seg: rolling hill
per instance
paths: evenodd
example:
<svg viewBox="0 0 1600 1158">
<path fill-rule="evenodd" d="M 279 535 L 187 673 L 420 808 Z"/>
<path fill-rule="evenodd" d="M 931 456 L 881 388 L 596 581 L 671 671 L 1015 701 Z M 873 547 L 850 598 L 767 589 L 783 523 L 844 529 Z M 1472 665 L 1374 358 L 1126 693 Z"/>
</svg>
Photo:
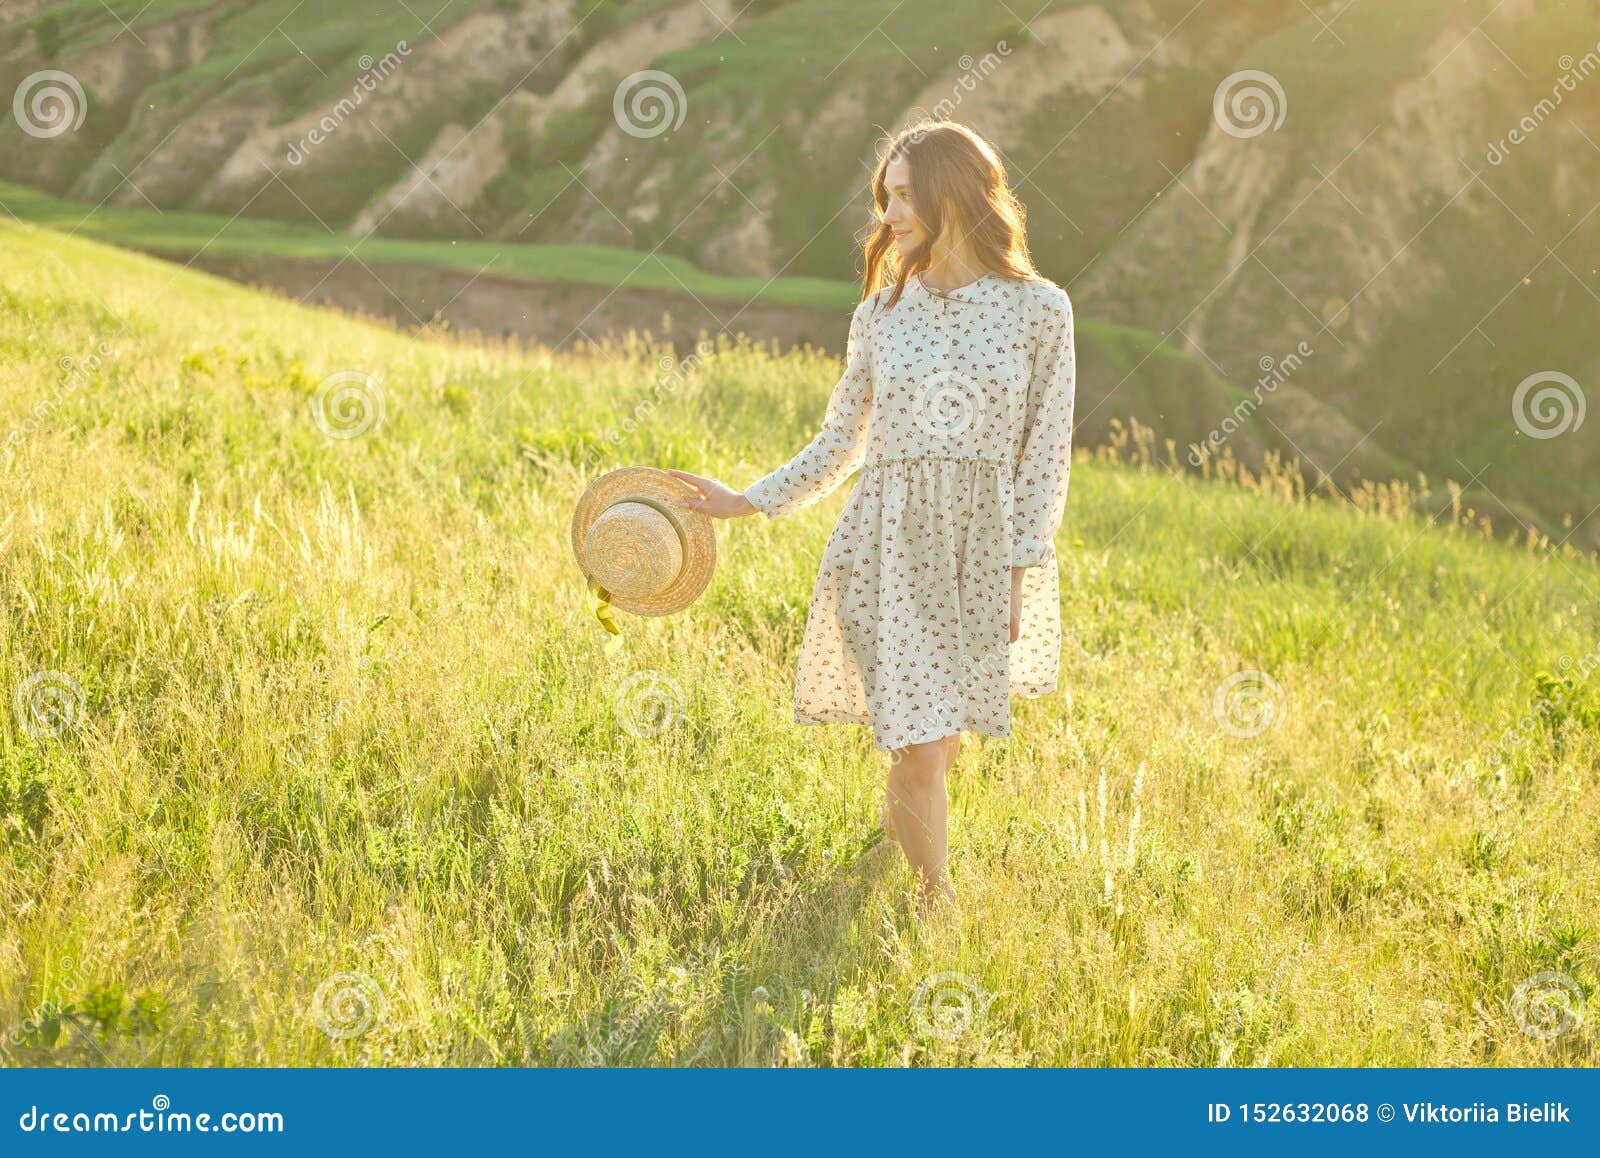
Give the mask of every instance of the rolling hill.
<svg viewBox="0 0 1600 1158">
<path fill-rule="evenodd" d="M 448 329 L 511 333 L 557 348 L 648 329 L 688 353 L 701 333 L 719 331 L 719 318 L 736 318 L 740 332 L 839 352 L 857 290 L 846 283 L 804 278 L 758 280 L 709 274 L 678 258 L 641 258 L 630 251 L 595 245 L 510 245 L 371 237 L 351 240 L 284 223 L 125 207 L 92 208 L 0 182 L 0 212 L 77 236 L 92 237 L 290 290 L 300 299 L 315 299 L 346 270 L 375 294 L 364 300 L 345 286 L 321 299 L 438 332 Z M 1216 376 L 1203 360 L 1166 349 L 1137 329 L 1083 319 L 1076 334 L 1084 412 L 1077 435 L 1087 445 L 1108 445 L 1139 423 L 1180 446 L 1205 438 L 1220 414 L 1232 413 L 1247 394 Z M 1229 454 L 1257 471 L 1271 455 L 1290 460 L 1296 449 L 1271 425 L 1244 411 L 1228 443 Z M 1373 478 L 1410 474 L 1410 468 L 1369 442 L 1349 456 L 1350 465 Z M 1322 413 L 1325 426 L 1337 419 L 1289 384 L 1278 398 L 1279 413 Z M 285 271 L 307 270 L 301 282 L 287 281 Z M 417 295 L 401 299 L 410 283 L 421 281 Z M 1112 405 L 1100 405 L 1114 387 L 1117 395 Z"/>
<path fill-rule="evenodd" d="M 90 113 L 77 131 L 41 140 L 5 124 L 0 176 L 82 203 L 293 222 L 324 234 L 503 246 L 581 244 L 683 261 L 706 273 L 779 286 L 792 277 L 849 281 L 853 236 L 867 218 L 863 176 L 879 131 L 920 110 L 958 117 L 994 137 L 1018 177 L 1041 266 L 1073 292 L 1081 314 L 1142 336 L 1130 370 L 1160 350 L 1199 360 L 1239 398 L 1265 379 L 1274 385 L 1250 422 L 1317 476 L 1458 479 L 1494 524 L 1600 545 L 1600 426 L 1580 421 L 1600 372 L 1600 84 L 1600 5 L 1594 0 L 1414 0 L 1403 5 L 1302 3 L 1298 0 L 1134 0 L 1099 4 L 809 0 L 523 3 L 511 0 L 360 7 L 188 0 L 74 0 L 0 8 L 0 82 L 10 89 L 45 67 L 74 75 Z M 1191 375 L 1152 390 L 1124 369 L 1084 414 L 1106 422 L 1127 386 L 1142 396 L 1125 410 L 1182 442 L 1216 430 L 1231 410 L 1190 391 Z M 1166 424 L 1159 413 L 1208 411 L 1199 424 Z M 773 332 L 828 337 L 818 326 L 773 323 Z"/>
</svg>

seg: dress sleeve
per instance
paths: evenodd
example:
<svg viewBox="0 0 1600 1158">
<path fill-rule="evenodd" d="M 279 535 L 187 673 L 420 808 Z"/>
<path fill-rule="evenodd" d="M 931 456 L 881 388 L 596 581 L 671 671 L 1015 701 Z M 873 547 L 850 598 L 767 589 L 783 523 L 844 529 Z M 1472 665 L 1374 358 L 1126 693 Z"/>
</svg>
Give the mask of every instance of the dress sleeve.
<svg viewBox="0 0 1600 1158">
<path fill-rule="evenodd" d="M 772 518 L 796 512 L 824 498 L 861 465 L 866 450 L 872 394 L 868 299 L 858 305 L 851 319 L 844 373 L 832 391 L 820 433 L 789 462 L 746 488 L 744 495 L 756 508 Z"/>
<path fill-rule="evenodd" d="M 1075 396 L 1075 349 L 1072 305 L 1065 291 L 1056 287 L 1048 297 L 1034 355 L 1019 456 L 1014 476 L 1012 567 L 1040 566 L 1054 559 L 1053 541 L 1062 521 L 1069 481 Z"/>
</svg>

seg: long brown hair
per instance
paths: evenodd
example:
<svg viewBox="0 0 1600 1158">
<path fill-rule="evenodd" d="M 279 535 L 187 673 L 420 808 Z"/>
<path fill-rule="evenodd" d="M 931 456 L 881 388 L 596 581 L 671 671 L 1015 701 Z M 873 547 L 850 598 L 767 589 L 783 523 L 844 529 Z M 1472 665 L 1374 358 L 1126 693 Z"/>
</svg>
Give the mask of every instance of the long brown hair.
<svg viewBox="0 0 1600 1158">
<path fill-rule="evenodd" d="M 909 278 L 930 266 L 934 239 L 962 239 L 972 247 L 980 264 L 990 273 L 1021 279 L 1040 279 L 1027 248 L 1024 207 L 1012 191 L 997 152 L 974 130 L 956 122 L 931 120 L 918 123 L 883 141 L 871 189 L 880 220 L 863 238 L 863 298 L 894 282 L 886 306 L 897 303 Z M 885 182 L 888 165 L 901 157 L 908 161 L 914 213 L 930 237 L 921 250 L 903 259 L 894 245 L 893 230 L 881 219 L 889 200 Z"/>
</svg>

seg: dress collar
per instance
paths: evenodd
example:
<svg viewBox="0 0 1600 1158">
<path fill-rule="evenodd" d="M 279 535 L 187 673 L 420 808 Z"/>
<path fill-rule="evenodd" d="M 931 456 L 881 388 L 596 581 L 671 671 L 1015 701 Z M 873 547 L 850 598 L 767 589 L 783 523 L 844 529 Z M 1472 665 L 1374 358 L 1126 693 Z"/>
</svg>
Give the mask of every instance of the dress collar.
<svg viewBox="0 0 1600 1158">
<path fill-rule="evenodd" d="M 950 291 L 936 290 L 924 284 L 920 272 L 909 279 L 909 283 L 915 286 L 921 294 L 933 299 L 959 303 L 970 303 L 981 301 L 994 284 L 999 280 L 998 275 L 987 273 Z"/>
</svg>

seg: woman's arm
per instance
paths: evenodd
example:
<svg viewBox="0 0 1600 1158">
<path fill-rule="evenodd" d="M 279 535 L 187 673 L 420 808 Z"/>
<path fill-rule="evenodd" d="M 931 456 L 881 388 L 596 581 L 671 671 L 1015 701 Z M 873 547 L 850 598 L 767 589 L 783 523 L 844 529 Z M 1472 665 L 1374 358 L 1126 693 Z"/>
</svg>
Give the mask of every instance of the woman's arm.
<svg viewBox="0 0 1600 1158">
<path fill-rule="evenodd" d="M 1035 353 L 1024 420 L 1021 451 L 1014 475 L 1012 566 L 1018 569 L 1046 564 L 1054 557 L 1053 541 L 1062 521 L 1070 474 L 1075 392 L 1075 350 L 1072 306 L 1066 291 L 1052 285 L 1046 297 L 1046 312 Z"/>
<path fill-rule="evenodd" d="M 833 389 L 820 432 L 790 462 L 758 480 L 741 493 L 715 480 L 675 470 L 669 472 L 697 489 L 701 497 L 685 501 L 685 506 L 719 518 L 736 518 L 760 512 L 772 517 L 790 514 L 823 499 L 860 466 L 865 453 L 872 393 L 869 340 L 866 331 L 870 299 L 858 304 L 851 321 L 843 375 Z"/>
</svg>

